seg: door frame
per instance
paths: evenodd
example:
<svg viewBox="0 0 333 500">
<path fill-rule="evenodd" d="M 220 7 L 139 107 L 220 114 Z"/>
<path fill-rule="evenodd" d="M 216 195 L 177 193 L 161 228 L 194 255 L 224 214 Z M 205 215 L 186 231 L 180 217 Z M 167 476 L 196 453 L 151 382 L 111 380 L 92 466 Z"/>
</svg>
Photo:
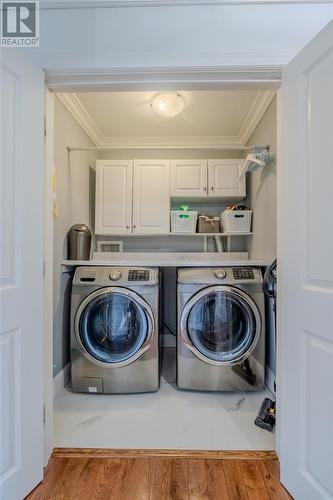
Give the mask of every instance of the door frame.
<svg viewBox="0 0 333 500">
<path fill-rule="evenodd" d="M 44 248 L 44 332 L 45 336 L 44 353 L 44 462 L 46 466 L 53 450 L 53 192 L 52 188 L 54 147 L 54 123 L 53 119 L 54 107 L 54 93 L 94 91 L 131 91 L 188 90 L 228 90 L 232 89 L 245 90 L 276 90 L 279 110 L 279 89 L 281 81 L 282 67 L 270 66 L 249 66 L 245 67 L 236 66 L 232 67 L 188 67 L 166 68 L 126 68 L 97 70 L 93 69 L 78 70 L 73 68 L 50 70 L 45 69 L 46 77 L 46 109 L 45 126 L 46 130 L 45 153 L 46 182 L 45 189 L 44 214 L 44 229 L 45 233 Z M 278 455 L 279 432 L 277 432 L 276 450 Z M 276 365 L 278 372 L 279 358 L 277 353 Z"/>
<path fill-rule="evenodd" d="M 45 177 L 44 212 L 44 261 L 43 265 L 44 283 L 44 316 L 43 320 L 44 330 L 44 385 L 43 389 L 44 397 L 43 415 L 44 425 L 44 441 L 43 445 L 44 461 L 44 466 L 48 465 L 47 464 L 53 449 L 53 344 L 53 240 L 54 236 L 53 219 L 53 176 L 54 154 L 54 95 L 46 86 L 45 93 L 45 128 L 44 132 L 45 138 Z"/>
</svg>

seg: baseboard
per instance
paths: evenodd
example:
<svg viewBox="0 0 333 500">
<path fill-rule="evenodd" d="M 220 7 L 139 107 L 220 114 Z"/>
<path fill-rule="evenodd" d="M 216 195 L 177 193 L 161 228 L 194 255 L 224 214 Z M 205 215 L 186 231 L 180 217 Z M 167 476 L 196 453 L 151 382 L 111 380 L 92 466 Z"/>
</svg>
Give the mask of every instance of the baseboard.
<svg viewBox="0 0 333 500">
<path fill-rule="evenodd" d="M 67 363 L 64 367 L 53 379 L 53 397 L 55 398 L 61 391 L 64 387 L 68 385 L 70 378 L 70 363 Z"/>
<path fill-rule="evenodd" d="M 276 376 L 272 369 L 267 365 L 266 366 L 266 384 L 272 393 L 275 395 L 276 392 L 274 387 L 275 383 Z"/>
<path fill-rule="evenodd" d="M 236 460 L 279 461 L 274 450 L 237 450 L 233 451 L 207 450 L 198 450 L 154 449 L 126 449 L 70 448 L 53 448 L 52 458 L 58 457 L 67 458 L 106 458 L 111 459 L 128 458 L 168 458 L 217 460 Z"/>
</svg>

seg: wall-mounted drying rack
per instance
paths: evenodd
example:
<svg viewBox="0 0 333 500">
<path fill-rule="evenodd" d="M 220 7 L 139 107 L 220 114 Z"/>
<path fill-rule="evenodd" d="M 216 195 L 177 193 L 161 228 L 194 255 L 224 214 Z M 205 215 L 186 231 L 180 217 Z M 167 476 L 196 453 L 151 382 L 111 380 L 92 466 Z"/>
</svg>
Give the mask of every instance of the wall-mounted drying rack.
<svg viewBox="0 0 333 500">
<path fill-rule="evenodd" d="M 251 172 L 260 167 L 264 167 L 270 164 L 273 160 L 273 156 L 270 152 L 270 145 L 264 146 L 251 146 L 251 151 L 246 157 L 244 164 L 239 176 L 239 181 L 245 176 L 246 172 Z"/>
</svg>

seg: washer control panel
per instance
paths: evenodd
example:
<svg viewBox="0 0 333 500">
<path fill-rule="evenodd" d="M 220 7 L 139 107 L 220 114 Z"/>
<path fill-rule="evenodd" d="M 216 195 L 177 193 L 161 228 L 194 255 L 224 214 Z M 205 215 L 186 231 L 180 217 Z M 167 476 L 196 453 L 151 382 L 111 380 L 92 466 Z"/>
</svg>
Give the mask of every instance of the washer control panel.
<svg viewBox="0 0 333 500">
<path fill-rule="evenodd" d="M 141 269 L 130 269 L 128 273 L 128 281 L 149 281 L 150 277 L 150 273 L 149 270 Z"/>
<path fill-rule="evenodd" d="M 122 266 L 116 267 L 104 266 L 86 267 L 81 266 L 76 268 L 73 280 L 73 285 L 77 285 L 97 288 L 95 287 L 114 286 L 154 286 L 159 284 L 159 270 L 155 267 L 150 268 L 146 267 L 128 267 Z"/>
<path fill-rule="evenodd" d="M 235 280 L 254 280 L 255 278 L 253 270 L 253 268 L 239 267 L 241 268 L 233 268 L 233 276 Z"/>
</svg>

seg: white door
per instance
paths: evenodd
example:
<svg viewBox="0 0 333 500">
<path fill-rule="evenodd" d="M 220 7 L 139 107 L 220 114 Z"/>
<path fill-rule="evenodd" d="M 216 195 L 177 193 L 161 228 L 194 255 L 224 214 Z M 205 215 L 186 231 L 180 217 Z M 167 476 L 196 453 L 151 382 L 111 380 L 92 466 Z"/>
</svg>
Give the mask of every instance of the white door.
<svg viewBox="0 0 333 500">
<path fill-rule="evenodd" d="M 277 385 L 279 449 L 282 482 L 296 499 L 302 500 L 333 499 L 333 218 L 333 162 L 332 157 L 333 119 L 333 21 L 288 65 L 283 74 L 280 102 L 279 144 L 278 155 L 278 271 L 279 275 L 278 334 L 278 368 Z"/>
<path fill-rule="evenodd" d="M 168 233 L 170 230 L 169 211 L 170 213 L 170 191 L 169 160 L 134 160 L 134 167 L 133 198 L 133 230 L 134 234 L 159 234 Z"/>
<path fill-rule="evenodd" d="M 95 233 L 98 235 L 123 235 L 131 233 L 132 211 L 132 161 L 126 160 L 96 160 L 96 185 L 95 208 Z"/>
<path fill-rule="evenodd" d="M 235 159 L 219 159 L 217 160 L 208 160 L 208 193 L 210 197 L 238 200 L 245 198 L 246 192 L 245 176 L 239 181 L 239 175 L 243 164 L 243 160 Z"/>
<path fill-rule="evenodd" d="M 0 336 L 0 377 L 1 471 L 0 498 L 8 500 L 20 500 L 41 481 L 43 473 L 43 303 L 43 224 L 44 182 L 44 80 L 43 73 L 27 64 L 24 54 L 19 54 L 13 49 L 2 50 L 1 77 L 1 203 L 0 239 L 1 243 L 0 270 L 1 325 Z"/>
<path fill-rule="evenodd" d="M 195 197 L 207 197 L 207 160 L 171 160 L 171 177 L 170 181 L 171 191 L 171 196 L 184 198 Z"/>
</svg>

